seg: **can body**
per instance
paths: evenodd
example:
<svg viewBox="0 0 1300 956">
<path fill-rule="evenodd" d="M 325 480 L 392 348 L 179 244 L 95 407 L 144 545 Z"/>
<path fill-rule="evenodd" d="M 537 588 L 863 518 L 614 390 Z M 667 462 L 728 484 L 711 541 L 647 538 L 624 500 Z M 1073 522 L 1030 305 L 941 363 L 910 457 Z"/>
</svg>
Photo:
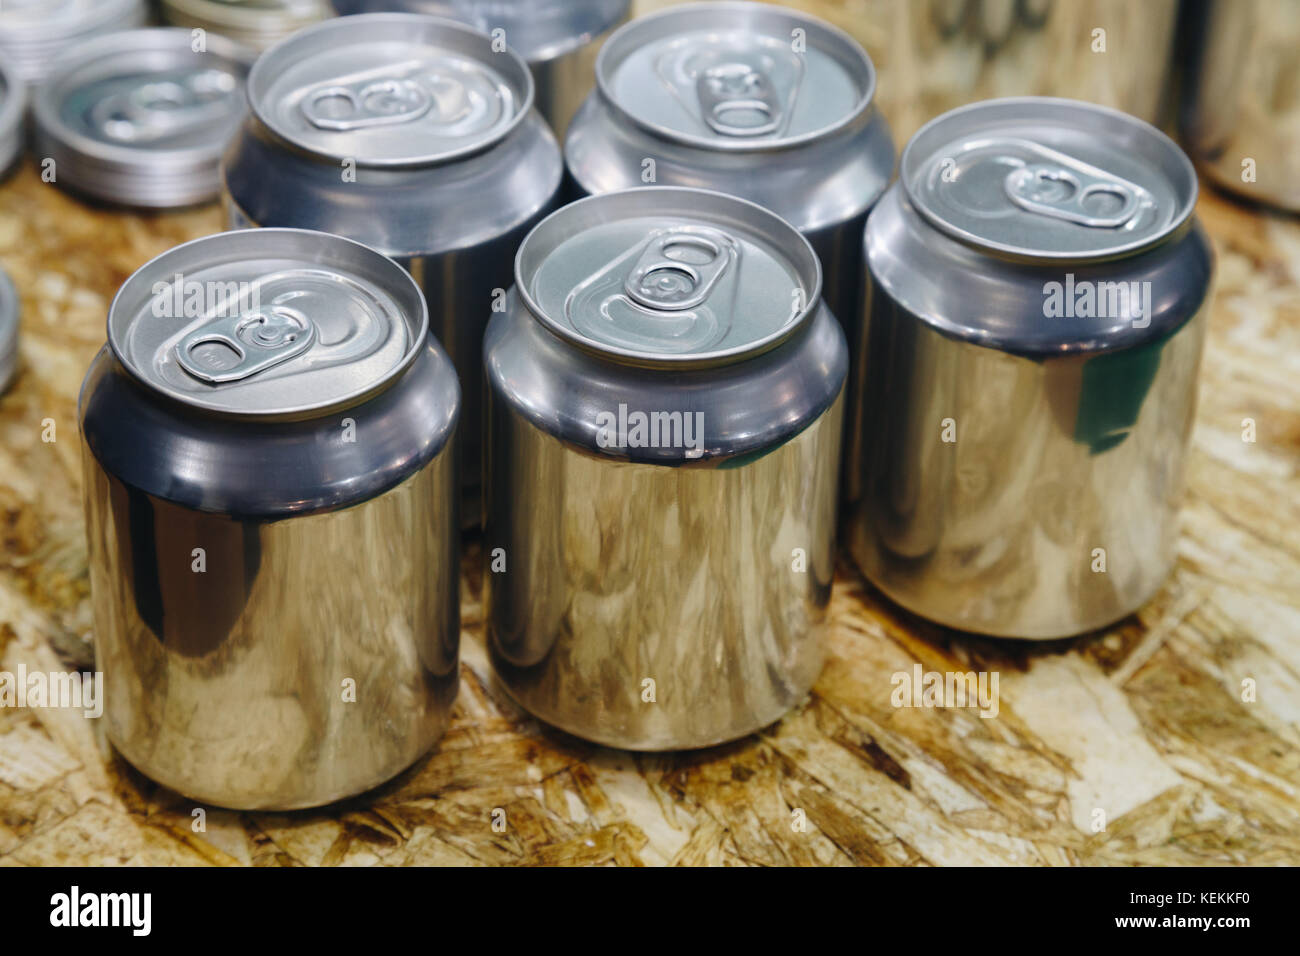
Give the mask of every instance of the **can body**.
<svg viewBox="0 0 1300 956">
<path fill-rule="evenodd" d="M 133 28 L 145 24 L 149 11 L 145 0 L 65 0 L 59 3 L 10 3 L 0 10 L 0 54 L 13 72 L 31 91 L 45 80 L 50 66 L 64 49 L 74 43 L 96 37 L 108 32 Z"/>
<path fill-rule="evenodd" d="M 79 407 L 97 669 L 104 675 L 107 738 L 134 766 L 153 779 L 197 800 L 239 809 L 290 809 L 328 803 L 372 788 L 404 769 L 432 746 L 445 730 L 458 685 L 458 524 L 453 442 L 459 392 L 446 354 L 413 323 L 412 359 L 399 376 L 376 394 L 321 411 L 255 420 L 202 411 L 148 387 L 114 348 L 101 350 L 85 377 Z M 353 276 L 334 272 L 328 251 L 298 276 L 330 273 L 340 285 Z M 156 276 L 204 268 L 194 256 L 186 266 L 173 259 Z M 302 232 L 316 250 L 344 241 Z M 128 280 L 118 304 L 140 294 L 141 282 Z M 298 397 L 313 390 L 310 371 L 292 387 Z M 283 266 L 283 246 L 257 253 Z M 201 243 L 282 231 L 214 235 Z M 411 289 L 402 306 L 419 301 L 414 285 L 389 261 Z"/>
<path fill-rule="evenodd" d="M 1300 4 L 1290 0 L 1253 0 L 1232 4 L 1206 1 L 1187 5 L 1182 60 L 1186 65 L 1180 111 L 1180 130 L 1183 143 L 1201 168 L 1215 183 L 1242 196 L 1293 211 L 1300 211 L 1300 156 L 1293 133 L 1300 122 L 1300 95 L 1296 77 L 1300 74 Z"/>
<path fill-rule="evenodd" d="M 508 309 L 490 323 L 483 353 L 488 376 L 488 427 L 485 598 L 489 646 L 495 671 L 510 694 L 534 715 L 570 733 L 608 745 L 646 751 L 701 747 L 744 736 L 779 718 L 804 696 L 821 670 L 833 568 L 835 503 L 846 352 L 840 327 L 828 310 L 815 302 L 802 327 L 776 348 L 735 364 L 678 369 L 644 368 L 582 349 L 548 331 L 514 291 Z M 604 415 L 612 431 L 648 412 L 703 424 L 695 454 L 669 449 L 611 447 L 591 425 Z M 673 214 L 708 208 L 717 193 L 655 189 L 616 194 L 571 205 L 537 228 L 535 237 L 566 213 L 600 200 L 662 192 L 664 200 L 641 197 L 647 204 L 674 202 Z"/>
<path fill-rule="evenodd" d="M 342 15 L 386 11 L 412 12 L 451 18 L 475 25 L 486 32 L 504 31 L 504 40 L 526 60 L 535 80 L 537 109 L 560 136 L 591 89 L 595 59 L 602 43 L 629 16 L 630 0 L 442 0 L 333 0 L 333 6 Z"/>
<path fill-rule="evenodd" d="M 222 35 L 256 50 L 263 50 L 297 30 L 329 16 L 331 12 L 327 0 L 274 0 L 252 4 L 231 0 L 160 0 L 161 13 L 166 22 L 181 27 L 198 28 Z"/>
<path fill-rule="evenodd" d="M 1213 256 L 1207 237 L 1190 216 L 1196 181 L 1188 163 L 1180 172 L 1185 219 L 1147 248 L 1097 259 L 1081 255 L 1048 260 L 1002 255 L 956 239 L 927 219 L 903 183 L 891 188 L 868 222 L 865 259 L 869 280 L 864 319 L 864 401 L 850 413 L 851 446 L 844 532 L 848 549 L 867 578 L 898 604 L 944 625 L 998 636 L 1040 639 L 1062 637 L 1105 626 L 1135 610 L 1155 593 L 1173 565 L 1184 464 L 1195 408 L 1196 380 L 1206 323 Z M 1113 125 L 1137 155 L 1149 138 L 1167 153 L 1177 149 L 1162 136 L 1116 113 L 1077 109 L 1067 101 L 1012 100 L 978 104 L 949 118 L 987 106 L 1007 116 L 1069 105 L 1068 121 L 1104 145 Z M 1133 314 L 1094 315 L 1083 306 L 1134 290 Z M 994 159 L 1000 177 L 1022 160 L 1014 143 Z M 972 149 L 996 150 L 998 131 L 969 132 Z M 1100 175 L 1099 166 L 1074 165 L 1062 146 L 1052 157 L 1080 175 Z M 1044 234 L 1071 236 L 1071 223 L 1048 217 Z M 957 174 L 980 180 L 982 166 L 958 159 Z M 980 214 L 987 217 L 995 182 L 980 191 Z M 918 159 L 916 184 L 938 181 Z M 962 156 L 961 146 L 948 143 L 933 155 Z M 1154 207 L 1167 201 L 1153 185 Z M 1022 125 L 1016 144 L 1033 135 Z"/>
<path fill-rule="evenodd" d="M 555 204 L 561 176 L 560 150 L 545 123 L 522 95 L 521 111 L 508 131 L 478 151 L 425 163 L 391 165 L 381 152 L 356 157 L 349 175 L 347 159 L 310 152 L 286 141 L 255 112 L 229 145 L 222 166 L 223 196 L 231 228 L 281 225 L 340 234 L 374 247 L 405 266 L 420 286 L 429 304 L 432 332 L 453 359 L 464 396 L 459 459 L 465 493 L 461 519 L 477 524 L 481 483 L 482 333 L 494 309 L 500 309 L 512 278 L 512 258 L 522 236 Z M 327 30 L 326 43 L 378 19 L 380 32 L 417 34 L 410 21 L 441 37 L 439 20 L 396 14 L 338 19 L 297 35 L 290 44 Z M 274 78 L 277 55 L 287 44 L 265 53 L 250 79 L 250 96 L 257 102 L 259 69 Z M 354 133 L 339 131 L 338 136 L 355 149 Z M 521 83 L 529 76 L 520 62 Z M 477 39 L 488 49 L 486 36 Z"/>
</svg>

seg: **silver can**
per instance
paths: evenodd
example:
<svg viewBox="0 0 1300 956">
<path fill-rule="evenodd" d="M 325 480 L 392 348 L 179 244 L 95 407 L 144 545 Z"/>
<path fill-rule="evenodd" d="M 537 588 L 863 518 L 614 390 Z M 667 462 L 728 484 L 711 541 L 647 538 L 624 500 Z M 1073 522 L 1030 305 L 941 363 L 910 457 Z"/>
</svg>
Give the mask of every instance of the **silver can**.
<svg viewBox="0 0 1300 956">
<path fill-rule="evenodd" d="M 596 89 L 571 123 L 565 145 L 566 167 L 579 192 L 588 195 L 650 184 L 708 188 L 736 195 L 770 208 L 805 234 L 822 260 L 827 305 L 842 322 L 856 316 L 861 286 L 861 240 L 867 213 L 886 188 L 894 168 L 894 149 L 887 125 L 874 106 L 875 72 L 868 55 L 851 37 L 829 24 L 795 11 L 759 3 L 701 3 L 675 7 L 634 21 L 616 31 L 603 47 L 596 63 Z"/>
<path fill-rule="evenodd" d="M 161 0 L 161 14 L 167 22 L 180 27 L 199 28 L 226 36 L 235 41 L 260 51 L 299 30 L 332 15 L 328 0 Z"/>
<path fill-rule="evenodd" d="M 579 737 L 640 751 L 702 747 L 743 736 L 781 717 L 807 693 L 821 669 L 834 560 L 834 523 L 842 402 L 848 359 L 841 327 L 820 300 L 821 274 L 813 249 L 792 226 L 757 205 L 715 192 L 659 187 L 608 194 L 572 203 L 541 222 L 520 247 L 508 308 L 489 323 L 484 347 L 488 400 L 485 608 L 488 641 L 496 673 L 511 696 L 536 716 Z"/>
<path fill-rule="evenodd" d="M 89 368 L 79 401 L 96 664 L 104 676 L 106 736 L 127 759 L 147 776 L 196 800 L 239 809 L 284 809 L 324 804 L 374 787 L 410 765 L 442 736 L 458 686 L 458 529 L 452 441 L 461 397 L 450 360 L 429 334 L 426 304 L 411 277 L 387 257 L 348 239 L 300 230 L 252 230 L 219 234 L 180 245 L 145 265 L 124 283 L 109 309 L 108 343 Z"/>
<path fill-rule="evenodd" d="M 15 376 L 18 364 L 18 354 L 20 303 L 18 295 L 11 279 L 5 271 L 0 270 L 0 394 L 7 388 Z"/>
<path fill-rule="evenodd" d="M 873 212 L 866 233 L 865 393 L 847 428 L 856 444 L 845 505 L 849 549 L 864 574 L 897 604 L 944 625 L 1004 637 L 1052 639 L 1102 627 L 1135 610 L 1159 588 L 1174 560 L 1178 510 L 1213 268 L 1212 246 L 1193 215 L 1198 185 L 1191 163 L 1171 140 L 1144 122 L 1107 108 L 1067 100 L 1020 98 L 974 104 L 935 119 L 912 138 L 900 160 L 900 178 Z"/>
<path fill-rule="evenodd" d="M 342 15 L 388 11 L 411 12 L 452 18 L 469 23 L 490 34 L 500 29 L 506 43 L 526 60 L 535 80 L 537 108 L 556 132 L 561 135 L 592 86 L 594 61 L 602 43 L 628 16 L 631 0 L 333 0 L 333 6 Z"/>
<path fill-rule="evenodd" d="M 253 60 L 252 52 L 219 35 L 206 36 L 202 51 L 196 51 L 188 30 L 157 28 L 112 33 L 71 46 L 59 57 L 47 80 L 34 95 L 35 150 L 42 160 L 53 160 L 56 184 L 101 201 L 149 208 L 180 207 L 214 200 L 220 193 L 218 167 L 222 150 L 246 113 L 245 81 Z"/>
<path fill-rule="evenodd" d="M 430 304 L 432 330 L 454 360 L 466 399 L 460 436 L 466 522 L 477 521 L 481 466 L 482 334 L 490 315 L 501 307 L 512 280 L 512 258 L 522 237 L 555 203 L 563 166 L 555 139 L 532 105 L 532 81 L 525 63 L 513 52 L 494 50 L 490 37 L 464 24 L 413 14 L 375 14 L 330 20 L 300 32 L 260 56 L 249 78 L 250 117 L 223 157 L 223 186 L 231 226 L 286 226 L 316 229 L 359 240 L 395 258 L 412 272 Z"/>
<path fill-rule="evenodd" d="M 0 55 L 21 81 L 31 87 L 44 81 L 53 62 L 66 46 L 113 31 L 143 25 L 147 15 L 146 0 L 6 0 L 0 7 Z"/>
<path fill-rule="evenodd" d="M 1239 0 L 1233 3 L 1209 1 L 1187 5 L 1182 61 L 1185 65 L 1183 97 L 1180 106 L 1180 131 L 1183 142 L 1200 167 L 1216 184 L 1248 198 L 1300 213 L 1300 155 L 1296 132 L 1300 127 L 1300 0 Z"/>
</svg>

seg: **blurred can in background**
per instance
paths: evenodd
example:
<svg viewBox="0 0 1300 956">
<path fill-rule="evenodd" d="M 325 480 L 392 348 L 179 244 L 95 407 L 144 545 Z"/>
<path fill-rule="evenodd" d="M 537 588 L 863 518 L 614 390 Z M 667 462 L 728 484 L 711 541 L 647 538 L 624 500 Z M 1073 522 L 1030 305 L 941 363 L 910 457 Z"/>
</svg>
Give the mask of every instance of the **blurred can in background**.
<svg viewBox="0 0 1300 956">
<path fill-rule="evenodd" d="M 0 7 L 0 57 L 18 78 L 31 87 L 44 81 L 54 60 L 66 46 L 113 31 L 129 29 L 143 24 L 147 16 L 146 0 L 6 0 Z"/>
<path fill-rule="evenodd" d="M 600 195 L 568 205 L 539 224 L 520 247 L 508 310 L 492 319 L 483 345 L 488 389 L 487 504 L 485 510 L 485 601 L 488 641 L 496 672 L 510 694 L 532 714 L 579 737 L 642 751 L 701 747 L 744 736 L 779 718 L 805 695 L 821 669 L 834 560 L 834 524 L 843 395 L 848 363 L 842 329 L 820 300 L 821 275 L 813 249 L 793 227 L 759 206 L 718 192 L 658 187 Z"/>
<path fill-rule="evenodd" d="M 501 29 L 506 43 L 526 60 L 534 76 L 536 106 L 557 134 L 562 136 L 576 110 L 591 89 L 595 58 L 606 37 L 629 16 L 630 0 L 333 0 L 333 6 L 340 15 L 390 11 L 420 13 L 460 20 L 491 34 Z"/>
<path fill-rule="evenodd" d="M 300 29 L 332 15 L 328 0 L 212 0 L 161 0 L 161 14 L 167 22 L 177 26 L 202 29 L 222 35 L 256 50 L 263 50 Z"/>
<path fill-rule="evenodd" d="M 1242 0 L 1232 3 L 1193 0 L 1184 7 L 1183 96 L 1180 105 L 1180 133 L 1185 145 L 1202 170 L 1217 184 L 1248 198 L 1300 212 L 1300 0 Z"/>
<path fill-rule="evenodd" d="M 18 75 L 0 58 L 0 177 L 9 172 L 21 154 L 24 143 L 24 122 L 26 99 L 25 85 Z"/>
<path fill-rule="evenodd" d="M 866 235 L 865 394 L 848 427 L 861 435 L 845 504 L 847 547 L 866 576 L 899 605 L 944 625 L 1003 637 L 1058 638 L 1107 625 L 1138 608 L 1159 588 L 1173 564 L 1185 456 L 1192 423 L 1213 264 L 1211 244 L 1193 216 L 1198 183 L 1191 162 L 1167 136 L 1127 114 L 1075 101 L 1018 97 L 975 104 L 934 119 L 909 142 L 900 159 L 900 178 L 872 214 Z"/>
<path fill-rule="evenodd" d="M 374 787 L 405 768 L 433 745 L 445 729 L 458 686 L 458 527 L 451 441 L 461 397 L 450 361 L 429 335 L 426 306 L 414 281 L 392 261 L 351 240 L 295 229 L 221 233 L 176 247 L 142 267 L 120 288 L 108 316 L 108 344 L 90 365 L 79 400 L 96 662 L 104 677 L 107 738 L 144 774 L 194 799 L 239 809 L 286 809 L 327 803 Z"/>
<path fill-rule="evenodd" d="M 491 37 L 461 23 L 413 14 L 374 14 L 329 20 L 296 34 L 261 55 L 249 75 L 250 119 L 231 142 L 223 161 L 223 187 L 230 225 L 310 228 L 342 235 L 370 245 L 409 268 L 429 302 L 432 330 L 455 362 L 465 398 L 460 436 L 460 467 L 467 494 L 462 519 L 477 524 L 481 465 L 482 334 L 493 311 L 503 309 L 517 243 L 555 203 L 563 165 L 555 138 L 532 106 L 532 79 L 524 62 L 510 50 L 494 50 Z"/>
<path fill-rule="evenodd" d="M 215 199 L 220 193 L 218 167 L 222 150 L 246 113 L 245 80 L 254 58 L 252 51 L 216 34 L 206 38 L 201 51 L 195 51 L 190 32 L 170 27 L 113 32 L 73 45 L 60 54 L 47 79 L 34 93 L 35 148 L 39 157 L 55 161 L 57 185 L 105 202 L 155 208 L 186 206 Z"/>
</svg>

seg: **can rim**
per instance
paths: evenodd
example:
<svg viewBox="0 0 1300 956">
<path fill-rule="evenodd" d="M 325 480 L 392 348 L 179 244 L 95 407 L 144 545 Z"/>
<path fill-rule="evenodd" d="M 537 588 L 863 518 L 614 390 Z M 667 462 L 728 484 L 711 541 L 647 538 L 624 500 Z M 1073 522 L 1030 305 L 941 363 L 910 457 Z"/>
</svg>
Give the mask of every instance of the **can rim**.
<svg viewBox="0 0 1300 956">
<path fill-rule="evenodd" d="M 427 303 L 418 285 L 408 272 L 390 257 L 367 245 L 345 237 L 308 229 L 268 227 L 219 232 L 187 241 L 169 249 L 140 266 L 121 285 L 110 303 L 106 321 L 106 342 L 118 364 L 137 382 L 150 391 L 191 408 L 236 419 L 277 420 L 313 417 L 335 409 L 348 407 L 385 390 L 411 366 L 423 349 L 429 336 L 430 321 Z M 352 246 L 366 256 L 383 261 L 397 279 L 415 293 L 415 301 L 419 303 L 419 316 L 415 331 L 401 360 L 378 380 L 320 403 L 261 410 L 236 410 L 222 404 L 200 400 L 194 393 L 182 393 L 147 378 L 124 353 L 114 333 L 114 316 L 128 291 L 134 292 L 133 283 L 152 266 L 200 245 L 229 240 L 230 236 L 250 236 L 256 242 L 272 242 L 281 237 L 300 237 L 307 241 L 327 241 L 337 246 Z"/>
<path fill-rule="evenodd" d="M 145 40 L 175 38 L 188 50 L 190 31 L 179 27 L 152 27 L 117 31 L 80 40 L 59 54 L 46 79 L 38 88 L 33 98 L 33 115 L 37 131 L 51 138 L 59 146 L 72 150 L 79 155 L 132 168 L 147 164 L 151 167 L 175 167 L 198 162 L 218 160 L 225 145 L 224 140 L 166 149 L 144 149 L 108 143 L 88 137 L 64 123 L 59 113 L 57 97 L 59 83 L 66 73 L 88 59 L 88 54 L 98 55 L 102 46 L 104 55 L 112 55 L 115 46 L 124 54 Z M 251 49 L 219 34 L 208 36 L 208 54 L 243 64 L 245 68 L 245 85 L 255 54 Z M 231 129 L 235 129 L 240 117 L 234 117 Z"/>
<path fill-rule="evenodd" d="M 850 34 L 833 24 L 798 9 L 755 3 L 750 0 L 715 0 L 669 7 L 634 19 L 615 30 L 606 40 L 597 56 L 594 68 L 596 93 L 620 116 L 658 138 L 714 152 L 739 154 L 796 148 L 825 139 L 856 123 L 872 109 L 877 80 L 874 64 L 865 49 Z M 619 43 L 636 31 L 649 29 L 662 20 L 699 14 L 729 12 L 738 14 L 743 10 L 747 16 L 781 18 L 798 23 L 829 38 L 855 55 L 863 68 L 863 93 L 855 107 L 834 123 L 796 136 L 770 141 L 725 140 L 681 131 L 640 118 L 623 106 L 611 90 L 611 61 Z"/>
<path fill-rule="evenodd" d="M 1199 192 L 1199 184 L 1192 161 L 1173 139 L 1153 125 L 1120 110 L 1091 102 L 1062 97 L 1030 96 L 1015 96 L 978 101 L 955 108 L 930 119 L 911 137 L 900 154 L 897 167 L 899 180 L 909 203 L 930 226 L 969 246 L 1022 261 L 1035 262 L 1092 262 L 1123 258 L 1164 242 L 1185 228 L 1194 214 Z M 1032 250 L 995 240 L 990 240 L 954 225 L 932 211 L 917 193 L 915 178 L 917 168 L 929 157 L 918 158 L 916 154 L 927 133 L 943 124 L 966 115 L 995 108 L 1027 107 L 1053 106 L 1088 111 L 1141 132 L 1165 149 L 1190 186 L 1177 215 L 1157 233 L 1093 253 L 1073 251 Z"/>
<path fill-rule="evenodd" d="M 300 29 L 281 39 L 258 56 L 250 71 L 246 85 L 246 96 L 250 112 L 260 124 L 284 142 L 311 155 L 334 160 L 355 159 L 358 166 L 369 168 L 394 168 L 438 165 L 486 151 L 513 133 L 531 112 L 535 103 L 535 84 L 527 62 L 508 44 L 501 52 L 493 51 L 492 55 L 505 57 L 516 69 L 524 93 L 513 117 L 491 136 L 465 146 L 423 156 L 395 158 L 358 158 L 332 152 L 288 134 L 273 123 L 262 108 L 256 89 L 262 81 L 261 73 L 270 71 L 274 56 L 293 44 L 305 42 L 319 33 L 362 27 L 357 21 L 368 23 L 407 23 L 413 30 L 418 24 L 431 25 L 463 35 L 479 43 L 491 43 L 491 37 L 473 26 L 447 18 L 415 13 L 372 13 L 329 18 Z"/>
<path fill-rule="evenodd" d="M 514 287 L 527 311 L 548 331 L 563 341 L 599 358 L 645 368 L 666 369 L 704 368 L 724 366 L 759 356 L 776 348 L 806 326 L 822 304 L 823 272 L 820 260 L 804 235 L 784 219 L 763 206 L 726 193 L 690 187 L 642 186 L 588 196 L 564 206 L 542 219 L 521 241 L 514 260 Z M 674 195 L 693 200 L 697 209 L 705 202 L 736 207 L 764 220 L 777 231 L 784 233 L 783 241 L 794 242 L 807 259 L 811 273 L 807 299 L 799 313 L 775 331 L 759 339 L 726 349 L 702 353 L 672 354 L 649 354 L 633 349 L 599 343 L 555 320 L 536 302 L 524 280 L 524 257 L 535 237 L 563 216 L 573 216 L 587 208 L 614 201 L 611 197 L 648 196 L 653 195 L 669 202 Z M 775 247 L 784 251 L 790 246 L 774 242 Z"/>
</svg>

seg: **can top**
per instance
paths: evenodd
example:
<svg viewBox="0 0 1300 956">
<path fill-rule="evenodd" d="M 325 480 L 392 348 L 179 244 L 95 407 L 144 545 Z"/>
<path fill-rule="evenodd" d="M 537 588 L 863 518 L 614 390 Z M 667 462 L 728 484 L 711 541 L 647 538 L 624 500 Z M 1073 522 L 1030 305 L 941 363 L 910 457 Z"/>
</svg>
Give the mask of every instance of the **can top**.
<svg viewBox="0 0 1300 956">
<path fill-rule="evenodd" d="M 111 31 L 135 26 L 143 22 L 146 11 L 144 0 L 7 0 L 0 4 L 0 48 L 16 73 L 29 83 L 37 83 L 46 76 L 47 65 L 67 43 Z"/>
<path fill-rule="evenodd" d="M 354 403 L 383 389 L 413 361 L 428 333 L 428 315 L 423 296 L 407 272 L 390 259 L 364 245 L 337 236 L 305 230 L 268 228 L 220 233 L 179 245 L 141 267 L 122 285 L 109 310 L 107 337 L 111 350 L 131 375 L 151 389 L 194 408 L 256 418 L 295 418 Z"/>
<path fill-rule="evenodd" d="M 194 51 L 190 31 L 178 28 L 151 28 L 110 33 L 76 44 L 60 56 L 48 81 L 39 88 L 33 105 L 40 129 L 74 152 L 122 165 L 111 170 L 116 175 L 145 163 L 151 167 L 172 157 L 178 162 L 202 154 L 216 158 L 244 114 L 243 85 L 253 59 L 252 52 L 218 35 L 208 35 L 203 52 Z"/>
<path fill-rule="evenodd" d="M 1193 164 L 1172 140 L 1145 122 L 1115 110 L 1073 100 L 1025 97 L 983 101 L 942 114 L 918 131 L 903 151 L 899 175 L 912 206 L 933 226 L 967 244 L 996 253 L 1029 260 L 1078 261 L 1119 257 L 1158 243 L 1179 229 L 1192 215 L 1198 190 Z"/>
<path fill-rule="evenodd" d="M 515 264 L 515 284 L 527 308 L 555 335 L 597 355 L 653 368 L 728 364 L 763 353 L 781 343 L 806 321 L 821 300 L 821 266 L 806 239 L 785 221 L 754 203 L 711 191 L 670 187 L 643 187 L 589 197 L 562 208 L 539 223 L 520 245 Z"/>
<path fill-rule="evenodd" d="M 332 19 L 301 30 L 272 47 L 258 59 L 249 78 L 249 100 L 254 114 L 280 137 L 303 150 L 330 158 L 371 166 L 423 165 L 445 161 L 483 150 L 507 135 L 532 108 L 534 81 L 520 56 L 503 47 L 494 51 L 492 38 L 463 23 L 415 14 L 390 13 Z"/>
<path fill-rule="evenodd" d="M 766 4 L 727 2 L 684 5 L 634 20 L 612 34 L 596 59 L 596 82 L 602 96 L 630 121 L 663 138 L 714 151 L 751 151 L 796 146 L 816 140 L 852 123 L 870 108 L 875 86 L 875 70 L 866 52 L 848 34 L 812 16 Z"/>
</svg>

